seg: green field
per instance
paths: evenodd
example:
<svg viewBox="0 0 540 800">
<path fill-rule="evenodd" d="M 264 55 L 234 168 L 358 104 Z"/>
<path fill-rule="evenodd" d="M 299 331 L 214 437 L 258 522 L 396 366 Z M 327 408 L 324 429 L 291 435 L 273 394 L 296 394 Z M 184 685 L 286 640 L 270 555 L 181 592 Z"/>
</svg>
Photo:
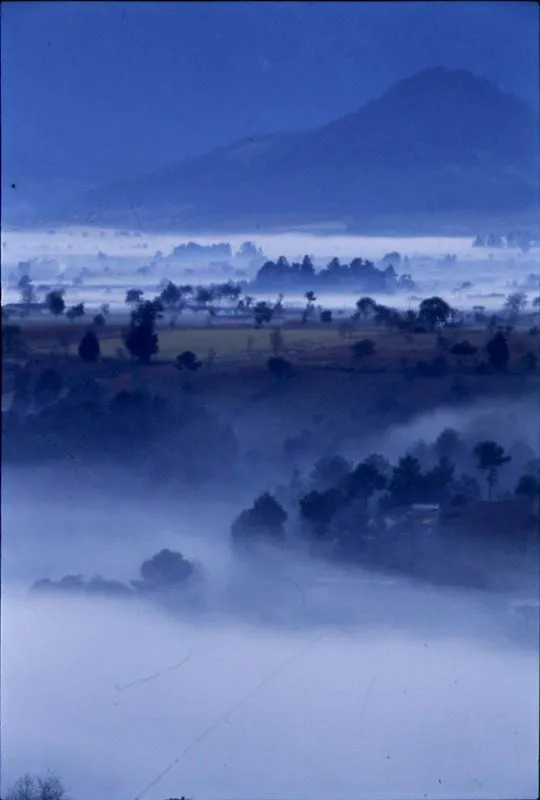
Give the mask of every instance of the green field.
<svg viewBox="0 0 540 800">
<path fill-rule="evenodd" d="M 246 355 L 250 349 L 255 353 L 271 353 L 270 329 L 230 328 L 216 326 L 212 328 L 178 328 L 173 330 L 159 329 L 159 358 L 168 360 L 173 359 L 182 351 L 191 350 L 201 357 L 206 357 L 212 348 L 218 357 L 226 358 Z M 335 327 L 328 329 L 308 329 L 304 330 L 292 329 L 282 331 L 285 350 L 290 352 L 299 351 L 308 351 L 316 347 L 336 346 L 340 341 Z M 104 356 L 114 356 L 118 348 L 123 346 L 122 336 L 119 332 L 109 338 L 106 333 L 100 335 L 101 351 Z"/>
</svg>

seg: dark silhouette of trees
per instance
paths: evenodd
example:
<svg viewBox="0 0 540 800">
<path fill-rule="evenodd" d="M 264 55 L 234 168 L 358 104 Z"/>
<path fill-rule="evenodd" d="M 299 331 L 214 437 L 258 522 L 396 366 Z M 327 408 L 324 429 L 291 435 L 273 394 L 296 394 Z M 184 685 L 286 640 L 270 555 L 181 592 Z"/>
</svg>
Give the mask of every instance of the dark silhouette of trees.
<svg viewBox="0 0 540 800">
<path fill-rule="evenodd" d="M 36 301 L 36 293 L 31 279 L 28 274 L 23 274 L 20 278 L 18 282 L 17 286 L 21 294 L 21 298 L 22 302 L 26 305 L 30 305 Z"/>
<path fill-rule="evenodd" d="M 422 499 L 424 487 L 423 477 L 419 460 L 409 455 L 400 458 L 397 464 L 393 469 L 388 487 L 391 502 L 396 505 L 406 505 L 418 502 Z"/>
<path fill-rule="evenodd" d="M 318 460 L 314 465 L 310 475 L 310 481 L 317 490 L 323 490 L 340 485 L 351 474 L 352 465 L 346 459 L 339 455 L 333 456 L 326 456 Z"/>
<path fill-rule="evenodd" d="M 195 354 L 191 351 L 185 351 L 176 357 L 174 364 L 177 369 L 182 370 L 187 369 L 185 370 L 193 372 L 197 370 L 202 366 L 202 362 L 198 360 Z"/>
<path fill-rule="evenodd" d="M 287 514 L 278 501 L 270 493 L 265 493 L 256 499 L 251 509 L 244 510 L 232 524 L 231 533 L 233 540 L 238 543 L 253 540 L 265 540 L 281 544 L 285 538 L 284 526 L 287 519 Z"/>
<path fill-rule="evenodd" d="M 125 346 L 130 353 L 132 357 L 137 359 L 142 363 L 149 363 L 152 356 L 157 354 L 159 349 L 159 340 L 155 328 L 156 320 L 161 314 L 161 306 L 153 301 L 146 301 L 141 303 L 131 312 L 131 322 L 130 327 L 126 333 L 124 339 Z"/>
<path fill-rule="evenodd" d="M 432 470 L 428 471 L 424 477 L 424 492 L 426 500 L 439 503 L 445 502 L 449 496 L 453 486 L 455 471 L 455 464 L 446 456 L 442 456 Z"/>
<path fill-rule="evenodd" d="M 182 298 L 182 294 L 178 286 L 176 286 L 173 282 L 169 281 L 167 285 L 160 294 L 160 299 L 165 308 L 177 308 Z"/>
<path fill-rule="evenodd" d="M 312 315 L 314 308 L 314 304 L 317 300 L 315 293 L 311 290 L 306 291 L 304 295 L 306 300 L 306 307 L 302 316 L 302 322 L 304 323 L 307 321 L 308 317 Z"/>
<path fill-rule="evenodd" d="M 358 341 L 357 341 L 352 345 L 351 349 L 353 357 L 357 359 L 362 359 L 375 353 L 375 344 L 372 340 L 368 339 L 363 339 Z"/>
<path fill-rule="evenodd" d="M 47 293 L 45 300 L 46 305 L 51 314 L 55 316 L 60 316 L 64 312 L 65 308 L 65 302 L 61 291 L 53 290 Z"/>
<path fill-rule="evenodd" d="M 425 323 L 432 332 L 437 325 L 442 325 L 447 323 L 451 315 L 452 310 L 448 303 L 438 296 L 424 299 L 420 304 L 419 309 L 419 318 L 421 322 Z"/>
<path fill-rule="evenodd" d="M 84 303 L 79 303 L 69 308 L 66 312 L 66 317 L 71 321 L 72 321 L 85 315 Z"/>
<path fill-rule="evenodd" d="M 446 428 L 438 436 L 434 444 L 435 453 L 441 458 L 445 457 L 451 460 L 456 458 L 457 454 L 461 451 L 463 445 L 462 440 L 458 432 L 454 429 L 450 428 Z"/>
<path fill-rule="evenodd" d="M 511 460 L 511 456 L 505 454 L 504 448 L 491 440 L 486 440 L 478 443 L 475 447 L 473 453 L 477 461 L 477 468 L 486 473 L 486 478 L 488 486 L 488 496 L 490 500 L 492 496 L 492 491 L 498 480 L 498 475 L 500 468 Z"/>
<path fill-rule="evenodd" d="M 213 299 L 213 292 L 211 288 L 202 286 L 198 286 L 196 290 L 195 297 L 195 302 L 199 305 L 206 307 Z"/>
<path fill-rule="evenodd" d="M 498 331 L 490 340 L 487 344 L 486 347 L 489 362 L 494 369 L 499 372 L 505 372 L 510 358 L 510 354 L 506 338 L 502 332 Z"/>
<path fill-rule="evenodd" d="M 99 327 L 104 327 L 106 323 L 106 319 L 103 313 L 99 312 L 101 313 L 96 314 L 93 319 L 93 323 L 96 327 L 101 328 Z"/>
<path fill-rule="evenodd" d="M 264 323 L 270 323 L 273 317 L 274 310 L 266 301 L 258 301 L 253 308 L 253 312 L 255 327 L 258 328 L 262 327 Z"/>
<path fill-rule="evenodd" d="M 324 323 L 331 323 L 333 320 L 332 311 L 330 310 L 323 310 L 320 314 L 320 321 Z"/>
<path fill-rule="evenodd" d="M 360 499 L 366 508 L 370 499 L 375 492 L 383 491 L 386 487 L 387 483 L 387 479 L 379 470 L 373 461 L 365 461 L 358 464 L 352 472 L 347 478 L 344 483 L 349 498 Z"/>
<path fill-rule="evenodd" d="M 78 349 L 79 355 L 83 361 L 92 362 L 96 362 L 100 356 L 100 346 L 99 341 L 96 335 L 93 331 L 87 331 L 81 340 Z"/>
<path fill-rule="evenodd" d="M 365 320 L 371 315 L 373 315 L 377 307 L 377 303 L 370 296 L 366 296 L 360 298 L 356 303 L 356 308 L 357 306 L 359 316 Z"/>
<path fill-rule="evenodd" d="M 513 322 L 517 321 L 517 320 L 527 305 L 527 295 L 521 291 L 510 294 L 507 298 L 504 305 L 504 309 L 509 319 Z"/>
<path fill-rule="evenodd" d="M 343 500 L 342 494 L 338 488 L 334 487 L 321 491 L 313 490 L 300 499 L 299 503 L 300 507 L 300 511 L 303 519 L 310 524 L 312 531 L 316 538 L 323 540 L 328 538 L 328 527 L 341 507 Z"/>
<path fill-rule="evenodd" d="M 142 301 L 143 291 L 138 289 L 129 289 L 127 291 L 125 301 L 127 305 L 136 305 Z"/>
<path fill-rule="evenodd" d="M 143 562 L 140 568 L 141 581 L 131 581 L 133 587 L 139 590 L 148 591 L 171 588 L 177 588 L 183 586 L 194 573 L 194 565 L 184 557 L 181 553 L 167 549 L 163 549 L 151 558 Z"/>
<path fill-rule="evenodd" d="M 64 800 L 66 797 L 66 791 L 62 782 L 59 777 L 51 773 L 45 777 L 31 775 L 27 773 L 18 779 L 8 791 L 4 800 Z"/>
</svg>

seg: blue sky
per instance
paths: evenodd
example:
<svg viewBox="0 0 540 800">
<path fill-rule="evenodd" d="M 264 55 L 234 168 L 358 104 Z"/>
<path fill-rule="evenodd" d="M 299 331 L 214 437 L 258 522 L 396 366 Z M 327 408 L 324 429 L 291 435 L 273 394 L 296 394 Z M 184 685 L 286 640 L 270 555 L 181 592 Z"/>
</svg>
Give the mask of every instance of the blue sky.
<svg viewBox="0 0 540 800">
<path fill-rule="evenodd" d="M 440 65 L 469 69 L 534 103 L 538 102 L 538 6 L 532 2 L 398 2 L 372 3 L 278 2 L 132 3 L 110 2 L 8 2 L 2 3 L 2 128 L 4 173 L 24 178 L 103 181 L 136 175 L 252 134 L 309 128 L 349 112 L 386 89 L 398 79 L 428 67 Z"/>
</svg>

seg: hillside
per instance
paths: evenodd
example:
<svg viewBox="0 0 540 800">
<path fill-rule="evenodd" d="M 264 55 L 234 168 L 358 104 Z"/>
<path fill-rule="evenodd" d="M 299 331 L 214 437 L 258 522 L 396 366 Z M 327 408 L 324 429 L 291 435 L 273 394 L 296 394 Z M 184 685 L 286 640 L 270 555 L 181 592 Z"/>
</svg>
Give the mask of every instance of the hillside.
<svg viewBox="0 0 540 800">
<path fill-rule="evenodd" d="M 484 79 L 466 72 L 435 68 L 400 81 L 386 93 L 353 113 L 312 131 L 264 136 L 244 140 L 132 181 L 106 186 L 81 195 L 61 211 L 63 221 L 83 220 L 91 214 L 94 221 L 121 223 L 133 215 L 133 206 L 140 217 L 150 223 L 200 226 L 249 220 L 256 225 L 304 224 L 332 220 L 354 222 L 388 215 L 458 215 L 479 217 L 530 212 L 538 203 L 538 121 L 526 104 Z"/>
</svg>

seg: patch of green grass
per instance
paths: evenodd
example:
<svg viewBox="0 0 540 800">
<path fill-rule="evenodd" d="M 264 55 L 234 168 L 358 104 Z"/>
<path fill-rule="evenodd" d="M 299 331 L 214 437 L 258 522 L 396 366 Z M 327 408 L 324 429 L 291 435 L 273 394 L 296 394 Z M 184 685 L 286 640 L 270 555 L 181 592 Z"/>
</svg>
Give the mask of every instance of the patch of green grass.
<svg viewBox="0 0 540 800">
<path fill-rule="evenodd" d="M 168 360 L 173 359 L 180 353 L 186 350 L 190 350 L 200 357 L 205 357 L 212 348 L 218 357 L 233 357 L 245 355 L 249 352 L 248 341 L 252 341 L 251 348 L 253 352 L 271 353 L 270 328 L 255 329 L 245 328 L 226 328 L 217 326 L 209 328 L 177 328 L 172 330 L 164 329 L 158 330 L 159 338 L 159 358 Z M 283 329 L 283 336 L 285 351 L 306 351 L 318 346 L 335 345 L 339 342 L 336 330 L 316 329 Z M 118 347 L 124 346 L 120 335 L 107 338 L 106 332 L 100 337 L 101 349 L 103 356 L 114 356 Z"/>
</svg>

